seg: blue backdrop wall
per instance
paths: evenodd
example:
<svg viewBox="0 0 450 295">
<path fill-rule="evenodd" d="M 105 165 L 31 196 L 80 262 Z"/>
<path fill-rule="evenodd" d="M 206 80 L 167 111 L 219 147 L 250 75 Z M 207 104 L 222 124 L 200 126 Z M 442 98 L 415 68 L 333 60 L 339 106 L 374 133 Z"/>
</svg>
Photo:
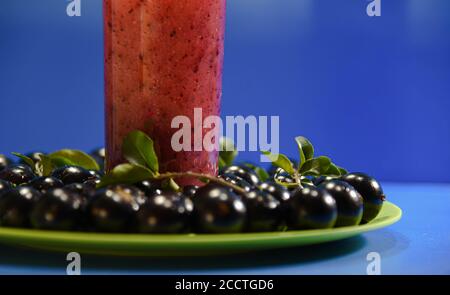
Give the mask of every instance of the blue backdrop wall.
<svg viewBox="0 0 450 295">
<path fill-rule="evenodd" d="M 367 0 L 228 0 L 227 32 L 223 106 L 223 115 L 279 115 L 281 119 L 281 149 L 291 156 L 297 155 L 293 137 L 301 134 L 311 138 L 320 153 L 328 155 L 351 170 L 364 170 L 384 180 L 407 181 L 450 181 L 450 56 L 450 0 L 412 0 L 382 1 L 382 16 L 369 18 L 366 13 Z M 70 18 L 65 13 L 67 0 L 1 0 L 0 5 L 0 154 L 15 151 L 25 152 L 37 149 L 47 151 L 68 147 L 88 150 L 103 145 L 103 75 L 102 4 L 100 0 L 82 0 L 82 16 Z M 258 154 L 246 153 L 240 159 L 258 160 Z"/>
</svg>

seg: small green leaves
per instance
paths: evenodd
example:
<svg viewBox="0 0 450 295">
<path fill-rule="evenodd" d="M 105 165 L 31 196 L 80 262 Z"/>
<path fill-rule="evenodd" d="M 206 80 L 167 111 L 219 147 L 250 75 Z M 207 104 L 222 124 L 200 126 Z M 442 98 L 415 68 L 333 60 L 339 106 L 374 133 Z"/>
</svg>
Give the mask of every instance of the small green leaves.
<svg viewBox="0 0 450 295">
<path fill-rule="evenodd" d="M 314 176 L 324 175 L 328 170 L 331 164 L 331 160 L 327 157 L 323 156 L 319 156 L 321 157 L 314 158 L 306 161 L 300 170 L 301 175 L 316 175 Z"/>
<path fill-rule="evenodd" d="M 35 167 L 35 165 L 34 160 L 27 156 L 19 153 L 13 152 L 12 154 L 18 157 L 24 161 L 27 165 L 34 169 Z"/>
<path fill-rule="evenodd" d="M 143 166 L 148 168 L 155 173 L 159 173 L 159 164 L 157 156 L 154 147 L 154 143 L 152 139 L 147 135 L 141 131 L 133 131 L 126 136 L 123 142 L 122 148 L 124 157 L 132 164 Z"/>
<path fill-rule="evenodd" d="M 126 136 L 123 143 L 123 151 L 124 157 L 130 162 L 128 163 L 119 165 L 102 177 L 101 181 L 98 187 L 104 187 L 113 184 L 134 184 L 140 181 L 154 179 L 159 173 L 159 162 L 154 147 L 154 141 L 147 135 L 140 131 L 133 131 Z M 177 186 L 175 181 L 171 180 L 167 184 L 174 189 Z"/>
<path fill-rule="evenodd" d="M 224 167 L 232 165 L 234 161 L 238 154 L 238 152 L 236 148 L 232 139 L 224 137 L 223 136 L 220 140 L 219 144 L 220 148 L 219 157 L 219 168 L 224 168 Z"/>
<path fill-rule="evenodd" d="M 328 176 L 337 177 L 341 176 L 341 173 L 339 169 L 335 164 L 331 163 L 328 169 L 324 174 L 324 175 Z"/>
<path fill-rule="evenodd" d="M 300 161 L 298 169 L 300 170 L 305 163 L 307 161 L 313 158 L 314 156 L 314 148 L 312 144 L 307 138 L 300 136 L 299 136 L 295 138 L 295 140 L 297 144 L 299 152 Z"/>
<path fill-rule="evenodd" d="M 81 151 L 77 150 L 64 149 L 50 154 L 48 156 L 52 161 L 53 164 L 57 167 L 68 165 L 76 166 L 84 168 L 90 170 L 101 170 L 98 164 L 92 157 L 85 153 Z"/>
<path fill-rule="evenodd" d="M 337 167 L 339 170 L 341 175 L 345 175 L 348 174 L 348 171 L 345 169 L 341 167 L 337 166 Z"/>
<path fill-rule="evenodd" d="M 267 151 L 263 151 L 262 153 L 270 159 L 274 165 L 285 170 L 285 171 L 291 175 L 295 175 L 296 173 L 294 166 L 294 164 L 290 161 L 288 157 L 282 154 L 273 154 Z"/>
<path fill-rule="evenodd" d="M 42 176 L 49 176 L 55 168 L 56 165 L 54 164 L 52 159 L 48 156 L 42 154 L 42 155 L 39 156 L 41 160 L 36 163 L 36 170 L 40 172 L 38 174 Z"/>
<path fill-rule="evenodd" d="M 150 179 L 154 177 L 155 175 L 151 170 L 145 167 L 133 164 L 128 163 L 126 164 L 122 164 L 117 166 L 111 171 L 109 173 L 102 177 L 100 184 L 98 186 L 99 188 L 107 186 L 113 184 L 134 184 L 141 181 Z"/>
<path fill-rule="evenodd" d="M 295 168 L 293 163 L 284 155 L 274 155 L 268 152 L 262 152 L 272 161 L 274 165 L 283 169 L 297 182 L 293 184 L 285 183 L 279 183 L 287 187 L 297 186 L 300 184 L 312 184 L 311 180 L 304 176 L 327 176 L 338 177 L 348 173 L 346 170 L 334 164 L 328 157 L 324 156 L 314 157 L 314 148 L 311 142 L 307 138 L 300 136 L 295 138 L 299 152 L 300 161 L 297 168 Z"/>
</svg>

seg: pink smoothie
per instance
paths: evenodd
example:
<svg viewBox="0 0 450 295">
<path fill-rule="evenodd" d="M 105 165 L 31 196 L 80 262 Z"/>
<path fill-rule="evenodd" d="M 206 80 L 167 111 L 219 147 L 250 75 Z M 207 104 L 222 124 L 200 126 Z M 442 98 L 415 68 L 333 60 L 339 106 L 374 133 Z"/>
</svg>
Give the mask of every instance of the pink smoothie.
<svg viewBox="0 0 450 295">
<path fill-rule="evenodd" d="M 188 116 L 193 123 L 194 108 L 202 108 L 203 116 L 219 115 L 222 86 L 222 69 L 224 48 L 225 0 L 104 0 L 105 60 L 106 128 L 107 170 L 124 161 L 120 147 L 123 139 L 131 130 L 143 130 L 155 141 L 162 171 L 193 171 L 217 175 L 218 165 L 218 152 L 201 151 L 197 152 L 175 152 L 171 146 L 171 137 L 178 130 L 171 128 L 172 119 L 179 115 Z"/>
</svg>

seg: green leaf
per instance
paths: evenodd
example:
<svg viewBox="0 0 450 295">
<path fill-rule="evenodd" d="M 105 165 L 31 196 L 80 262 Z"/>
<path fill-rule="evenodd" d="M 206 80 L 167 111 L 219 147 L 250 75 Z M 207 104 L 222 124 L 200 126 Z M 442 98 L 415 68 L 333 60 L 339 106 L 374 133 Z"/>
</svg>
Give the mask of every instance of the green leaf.
<svg viewBox="0 0 450 295">
<path fill-rule="evenodd" d="M 273 154 L 267 151 L 262 151 L 262 153 L 270 159 L 274 165 L 285 170 L 288 174 L 293 175 L 297 174 L 296 173 L 293 163 L 290 161 L 288 157 L 282 154 Z"/>
<path fill-rule="evenodd" d="M 58 151 L 48 155 L 48 156 L 53 162 L 57 167 L 66 165 L 70 165 L 77 166 L 90 170 L 101 170 L 98 164 L 92 157 L 85 153 L 81 151 L 77 150 L 64 149 L 59 151 Z"/>
<path fill-rule="evenodd" d="M 219 153 L 219 165 L 222 162 L 223 167 L 220 168 L 232 165 L 234 161 L 238 154 L 238 152 L 232 139 L 224 137 L 221 137 L 219 143 L 220 148 Z"/>
<path fill-rule="evenodd" d="M 13 152 L 12 154 L 23 160 L 27 165 L 34 169 L 35 169 L 35 164 L 34 160 L 27 156 L 20 153 Z"/>
<path fill-rule="evenodd" d="M 298 146 L 300 158 L 300 161 L 298 167 L 299 172 L 300 170 L 307 160 L 313 159 L 314 155 L 314 148 L 312 144 L 307 138 L 300 136 L 299 136 L 295 138 L 295 140 Z"/>
<path fill-rule="evenodd" d="M 339 170 L 341 175 L 345 175 L 348 174 L 348 171 L 345 169 L 341 167 L 337 166 L 337 167 Z"/>
<path fill-rule="evenodd" d="M 55 166 L 52 159 L 50 157 L 43 154 L 42 154 L 38 156 L 41 158 L 39 159 L 41 160 L 36 163 L 36 169 L 39 175 L 42 176 L 49 176 L 52 172 L 54 170 Z"/>
<path fill-rule="evenodd" d="M 149 169 L 145 167 L 138 165 L 132 164 L 126 163 L 128 164 L 122 164 L 117 166 L 103 177 L 98 185 L 99 188 L 104 187 L 108 185 L 115 184 L 133 184 L 144 180 L 148 180 L 154 178 L 155 174 Z"/>
<path fill-rule="evenodd" d="M 324 174 L 324 175 L 329 176 L 334 176 L 338 177 L 341 176 L 341 173 L 339 169 L 335 164 L 331 163 L 328 169 Z"/>
<path fill-rule="evenodd" d="M 131 131 L 125 138 L 123 142 L 122 149 L 124 157 L 132 164 L 140 165 L 148 168 L 157 174 L 159 171 L 159 164 L 157 156 L 154 147 L 154 142 L 148 135 L 141 131 Z"/>
<path fill-rule="evenodd" d="M 227 165 L 225 161 L 219 156 L 219 160 L 218 158 L 219 164 L 219 169 L 222 169 L 226 167 Z"/>
<path fill-rule="evenodd" d="M 301 177 L 301 184 L 304 185 L 314 185 L 312 180 L 308 178 L 304 177 Z"/>
<path fill-rule="evenodd" d="M 256 173 L 262 182 L 264 182 L 268 179 L 269 179 L 270 176 L 267 171 L 263 168 L 259 167 L 255 167 L 254 169 Z"/>
<path fill-rule="evenodd" d="M 323 156 L 319 156 L 321 157 L 314 158 L 306 161 L 299 172 L 303 175 L 323 175 L 329 168 L 331 164 L 331 160 L 327 157 Z"/>
</svg>

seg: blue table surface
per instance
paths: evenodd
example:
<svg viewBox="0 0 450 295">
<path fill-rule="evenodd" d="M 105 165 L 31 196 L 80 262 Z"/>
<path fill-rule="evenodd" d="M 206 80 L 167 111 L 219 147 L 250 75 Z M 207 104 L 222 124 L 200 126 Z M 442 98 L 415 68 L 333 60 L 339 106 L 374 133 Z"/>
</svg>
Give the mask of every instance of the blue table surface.
<svg viewBox="0 0 450 295">
<path fill-rule="evenodd" d="M 366 257 L 369 252 L 378 252 L 381 257 L 381 274 L 450 274 L 450 184 L 400 184 L 388 183 L 383 186 L 390 200 L 403 209 L 403 216 L 401 221 L 387 228 L 345 240 L 320 245 L 242 254 L 230 256 L 221 256 L 202 258 L 131 258 L 103 257 L 82 255 L 81 265 L 83 274 L 210 274 L 214 275 L 229 274 L 252 274 L 263 275 L 286 274 L 366 274 L 367 262 Z M 65 274 L 67 265 L 65 254 L 19 249 L 1 245 L 0 250 L 0 274 Z"/>
</svg>

